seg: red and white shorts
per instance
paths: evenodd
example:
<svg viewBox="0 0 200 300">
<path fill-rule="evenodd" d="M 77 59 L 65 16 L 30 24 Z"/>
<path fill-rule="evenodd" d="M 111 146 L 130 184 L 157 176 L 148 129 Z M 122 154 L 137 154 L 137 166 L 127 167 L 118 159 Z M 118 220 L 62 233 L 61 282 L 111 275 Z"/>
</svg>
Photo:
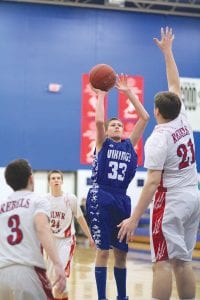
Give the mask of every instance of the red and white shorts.
<svg viewBox="0 0 200 300">
<path fill-rule="evenodd" d="M 12 299 L 19 300 L 52 300 L 54 299 L 51 292 L 51 286 L 49 281 L 47 278 L 45 269 L 16 264 L 17 265 L 12 265 L 4 268 L 0 268 L 0 299 L 5 300 L 14 300 Z"/>
<path fill-rule="evenodd" d="M 151 254 L 153 262 L 171 259 L 178 259 L 186 261 L 192 261 L 192 254 L 196 241 L 196 237 L 200 219 L 200 193 L 198 189 L 194 187 L 186 187 L 188 188 L 177 190 L 179 189 L 171 189 L 168 191 L 163 188 L 159 188 L 156 193 L 151 213 L 150 238 L 151 246 Z"/>
</svg>

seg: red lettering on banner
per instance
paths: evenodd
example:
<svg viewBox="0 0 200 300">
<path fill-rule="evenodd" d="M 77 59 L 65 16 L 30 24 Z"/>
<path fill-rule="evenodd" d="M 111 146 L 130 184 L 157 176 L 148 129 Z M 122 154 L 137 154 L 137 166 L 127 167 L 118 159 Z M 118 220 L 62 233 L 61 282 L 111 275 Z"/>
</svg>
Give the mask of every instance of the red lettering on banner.
<svg viewBox="0 0 200 300">
<path fill-rule="evenodd" d="M 129 138 L 134 127 L 138 119 L 138 116 L 132 104 L 128 99 L 123 93 L 119 92 L 118 97 L 118 114 L 124 125 L 124 138 Z M 144 102 L 143 97 L 144 90 L 143 85 L 143 77 L 139 76 L 128 76 L 128 84 L 131 89 L 132 89 L 133 93 L 137 95 L 138 99 L 143 103 Z M 139 166 L 143 165 L 143 141 L 144 140 L 140 139 L 135 148 L 136 151 L 138 155 L 138 164 Z"/>
<path fill-rule="evenodd" d="M 81 147 L 80 160 L 81 164 L 90 164 L 92 163 L 95 146 L 95 115 L 97 98 L 96 94 L 91 88 L 89 82 L 89 75 L 87 74 L 83 74 L 82 81 L 82 106 L 81 133 Z M 107 110 L 105 106 L 105 113 L 106 111 Z"/>
</svg>

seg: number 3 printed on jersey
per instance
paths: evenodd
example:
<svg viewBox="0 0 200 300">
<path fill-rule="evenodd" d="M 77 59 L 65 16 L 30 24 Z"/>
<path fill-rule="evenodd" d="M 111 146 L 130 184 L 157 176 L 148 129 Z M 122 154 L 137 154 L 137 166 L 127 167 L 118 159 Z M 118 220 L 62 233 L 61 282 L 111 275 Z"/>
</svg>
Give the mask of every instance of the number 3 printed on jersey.
<svg viewBox="0 0 200 300">
<path fill-rule="evenodd" d="M 20 223 L 20 219 L 18 215 L 13 215 L 9 217 L 8 222 L 8 227 L 12 228 L 11 229 L 12 234 L 7 237 L 7 240 L 10 245 L 14 245 L 18 244 L 22 241 L 23 237 L 23 234 L 20 228 L 19 229 Z"/>
<path fill-rule="evenodd" d="M 187 167 L 195 162 L 195 153 L 193 144 L 191 139 L 190 138 L 187 144 L 180 144 L 177 149 L 177 155 L 182 158 L 181 162 L 179 164 L 179 169 L 187 168 Z"/>
<path fill-rule="evenodd" d="M 127 164 L 122 162 L 110 161 L 109 164 L 110 169 L 111 167 L 111 171 L 112 172 L 108 173 L 108 178 L 111 179 L 116 179 L 120 181 L 123 181 L 125 177 L 125 173 L 127 168 Z"/>
</svg>

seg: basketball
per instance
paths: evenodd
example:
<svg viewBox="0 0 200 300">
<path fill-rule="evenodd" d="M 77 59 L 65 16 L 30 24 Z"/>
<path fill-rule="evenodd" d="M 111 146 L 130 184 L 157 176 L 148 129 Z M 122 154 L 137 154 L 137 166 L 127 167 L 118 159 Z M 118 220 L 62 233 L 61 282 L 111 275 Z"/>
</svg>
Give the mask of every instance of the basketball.
<svg viewBox="0 0 200 300">
<path fill-rule="evenodd" d="M 105 91 L 107 91 L 114 87 L 114 86 L 116 82 L 116 73 L 114 69 L 109 65 L 105 64 L 96 64 L 90 71 L 89 76 L 89 80 L 91 84 L 94 88 L 99 89 Z"/>
</svg>

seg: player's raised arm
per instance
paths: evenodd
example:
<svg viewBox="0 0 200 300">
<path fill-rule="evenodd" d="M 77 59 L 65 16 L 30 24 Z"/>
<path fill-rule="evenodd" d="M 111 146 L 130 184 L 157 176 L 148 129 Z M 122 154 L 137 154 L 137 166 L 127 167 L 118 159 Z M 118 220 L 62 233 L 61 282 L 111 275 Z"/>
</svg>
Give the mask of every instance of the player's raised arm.
<svg viewBox="0 0 200 300">
<path fill-rule="evenodd" d="M 104 109 L 104 99 L 106 95 L 107 92 L 115 85 L 116 79 L 116 73 L 114 69 L 109 65 L 105 64 L 96 64 L 90 71 L 89 76 L 89 80 L 92 90 L 93 90 L 97 93 L 98 99 L 96 109 L 96 116 L 95 120 L 96 126 L 96 151 L 99 152 L 106 137 L 104 124 L 105 120 Z"/>
<path fill-rule="evenodd" d="M 156 44 L 161 50 L 163 53 L 165 59 L 166 67 L 166 71 L 168 84 L 168 88 L 170 92 L 174 92 L 176 94 L 180 97 L 181 95 L 180 83 L 178 70 L 174 57 L 172 49 L 173 39 L 174 41 L 174 35 L 172 31 L 172 28 L 166 27 L 165 29 L 161 28 L 161 39 L 159 40 L 156 38 L 153 39 Z"/>
<path fill-rule="evenodd" d="M 121 75 L 117 80 L 116 86 L 119 91 L 121 91 L 126 94 L 127 97 L 134 107 L 139 117 L 139 119 L 135 125 L 130 137 L 130 139 L 134 147 L 136 145 L 138 141 L 141 137 L 147 124 L 149 119 L 149 115 L 139 100 L 137 96 L 136 96 L 128 85 L 127 82 L 127 76 L 123 75 Z"/>
<path fill-rule="evenodd" d="M 107 92 L 99 90 L 96 90 L 97 95 L 98 97 L 96 107 L 95 123 L 96 127 L 96 149 L 98 153 L 100 150 L 105 139 L 106 134 L 105 133 L 105 128 L 104 124 L 105 120 L 105 115 L 104 102 Z"/>
</svg>

